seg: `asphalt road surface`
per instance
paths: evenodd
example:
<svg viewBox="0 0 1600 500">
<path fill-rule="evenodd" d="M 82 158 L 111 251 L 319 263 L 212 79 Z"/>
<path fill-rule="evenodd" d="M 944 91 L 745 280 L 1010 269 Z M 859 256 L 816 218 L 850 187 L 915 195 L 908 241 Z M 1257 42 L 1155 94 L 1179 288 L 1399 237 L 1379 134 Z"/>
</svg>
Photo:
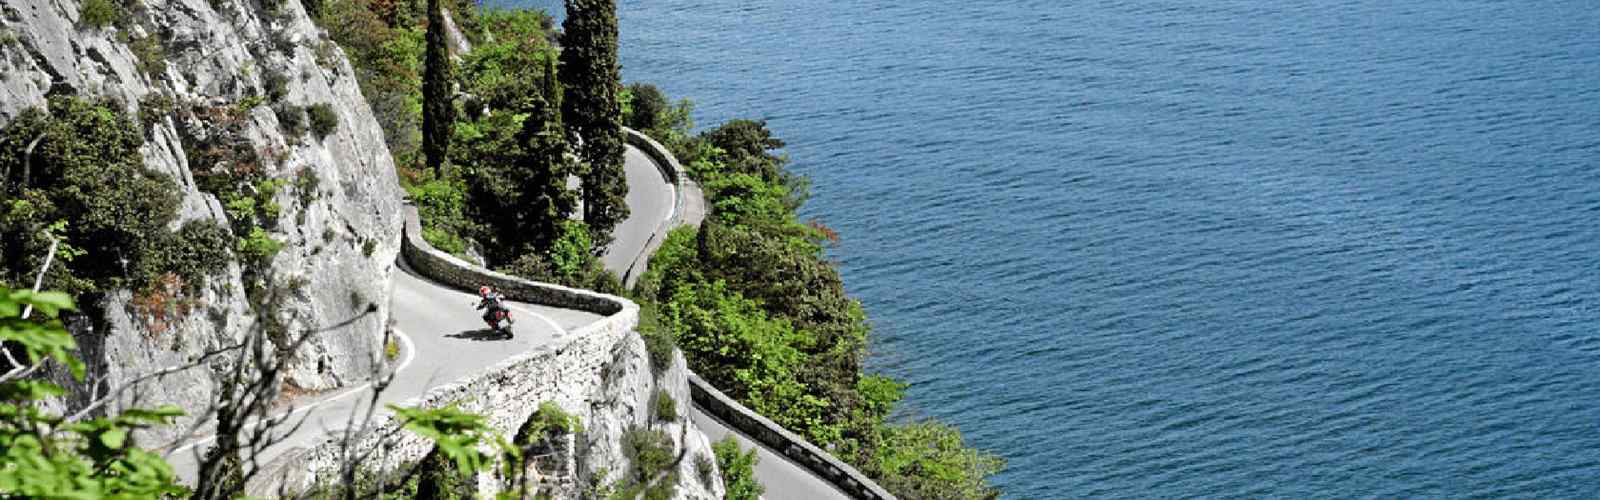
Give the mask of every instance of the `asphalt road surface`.
<svg viewBox="0 0 1600 500">
<path fill-rule="evenodd" d="M 380 396 L 378 405 L 402 402 L 422 395 L 432 388 L 468 376 L 533 347 L 553 342 L 571 331 L 598 320 L 600 316 L 585 312 L 512 302 L 515 338 L 507 339 L 488 331 L 475 305 L 478 296 L 445 287 L 411 273 L 403 267 L 395 273 L 392 312 L 400 334 L 401 349 L 393 365 L 398 370 L 391 384 Z M 353 415 L 358 418 L 364 415 L 372 395 L 370 385 L 364 384 L 308 398 L 281 412 L 294 412 L 296 419 L 304 417 L 306 423 L 284 442 L 266 452 L 260 459 L 263 464 L 282 453 L 298 447 L 308 447 L 319 443 L 332 433 L 347 428 Z M 191 484 L 196 479 L 198 458 L 212 443 L 208 436 L 176 449 L 168 458 L 185 481 Z"/>
<path fill-rule="evenodd" d="M 614 241 L 602 257 L 603 266 L 620 277 L 624 276 L 630 266 L 639 255 L 658 226 L 671 215 L 674 206 L 675 188 L 666 179 L 650 157 L 631 145 L 626 148 L 624 168 L 629 189 L 626 199 L 631 214 L 613 230 Z"/>
<path fill-rule="evenodd" d="M 522 303 L 511 303 L 516 322 L 514 339 L 505 339 L 488 332 L 474 306 L 478 298 L 472 293 L 459 292 L 414 274 L 403 265 L 394 277 L 393 315 L 402 346 L 393 366 L 398 370 L 391 385 L 379 396 L 378 405 L 397 403 L 423 395 L 432 388 L 468 376 L 533 347 L 556 341 L 571 331 L 601 318 L 591 313 Z M 606 268 L 622 276 L 634 262 L 660 224 L 673 214 L 675 190 L 648 156 L 630 145 L 626 151 L 625 172 L 630 189 L 626 197 L 631 213 L 614 231 L 615 240 L 602 260 Z M 756 475 L 767 489 L 763 497 L 771 500 L 794 499 L 849 498 L 843 493 L 798 465 L 695 408 L 691 414 L 695 425 L 714 441 L 733 434 L 745 449 L 759 448 Z M 303 427 L 260 457 L 262 464 L 293 448 L 312 446 L 344 429 L 365 414 L 373 393 L 368 383 L 302 399 L 295 407 L 282 409 L 306 420 Z M 198 459 L 210 444 L 209 436 L 187 442 L 168 457 L 184 480 L 193 485 Z"/>
<path fill-rule="evenodd" d="M 632 213 L 615 231 L 616 240 L 603 259 L 606 268 L 622 277 L 647 242 L 650 235 L 661 223 L 672 215 L 676 193 L 654 162 L 646 155 L 631 145 L 627 148 L 625 168 L 629 191 L 626 198 Z M 807 469 L 789 461 L 781 454 L 728 427 L 714 417 L 692 408 L 691 416 L 695 425 L 714 442 L 732 433 L 744 449 L 758 448 L 759 461 L 755 471 L 757 478 L 766 488 L 764 498 L 771 500 L 805 500 L 849 497 L 829 483 L 815 476 Z"/>
</svg>

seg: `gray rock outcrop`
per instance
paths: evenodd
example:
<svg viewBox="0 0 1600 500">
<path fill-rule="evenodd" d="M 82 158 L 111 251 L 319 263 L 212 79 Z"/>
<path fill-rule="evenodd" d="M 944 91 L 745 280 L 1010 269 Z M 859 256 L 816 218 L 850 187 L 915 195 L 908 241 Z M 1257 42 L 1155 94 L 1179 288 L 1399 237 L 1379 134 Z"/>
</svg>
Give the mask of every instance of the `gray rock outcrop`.
<svg viewBox="0 0 1600 500">
<path fill-rule="evenodd" d="M 61 92 L 119 103 L 130 117 L 153 115 L 142 151 L 147 168 L 171 175 L 182 191 L 181 220 L 210 219 L 227 226 L 227 215 L 216 194 L 204 192 L 196 182 L 196 171 L 207 167 L 184 146 L 225 132 L 230 143 L 247 145 L 264 179 L 281 179 L 297 189 L 282 189 L 271 199 L 282 208 L 269 234 L 284 245 L 266 269 L 256 270 L 283 298 L 269 313 L 290 332 L 306 331 L 356 317 L 373 304 L 377 309 L 349 325 L 318 335 L 294 355 L 284 388 L 313 393 L 360 382 L 382 361 L 380 340 L 389 316 L 390 277 L 399 248 L 401 191 L 382 133 L 343 53 L 310 19 L 298 1 L 142 0 L 108 2 L 119 14 L 104 27 L 90 26 L 76 0 L 0 0 L 0 127 L 28 108 L 45 106 L 47 93 Z M 104 384 L 78 384 L 65 406 L 80 405 L 108 386 L 190 360 L 204 352 L 238 342 L 256 323 L 256 308 L 247 300 L 241 265 L 231 263 L 228 271 L 175 309 L 151 311 L 140 308 L 132 291 L 110 291 L 94 306 L 100 317 L 73 323 L 93 378 L 104 378 Z M 140 406 L 170 403 L 186 407 L 208 400 L 215 385 L 208 370 L 196 369 L 175 374 L 137 390 Z M 281 107 L 301 114 L 312 105 L 326 105 L 339 125 L 324 138 L 279 121 Z M 169 439 L 193 419 L 153 433 L 156 439 Z M 231 111 L 231 124 L 223 131 L 214 115 Z M 162 100 L 172 104 L 170 113 L 155 108 Z"/>
</svg>

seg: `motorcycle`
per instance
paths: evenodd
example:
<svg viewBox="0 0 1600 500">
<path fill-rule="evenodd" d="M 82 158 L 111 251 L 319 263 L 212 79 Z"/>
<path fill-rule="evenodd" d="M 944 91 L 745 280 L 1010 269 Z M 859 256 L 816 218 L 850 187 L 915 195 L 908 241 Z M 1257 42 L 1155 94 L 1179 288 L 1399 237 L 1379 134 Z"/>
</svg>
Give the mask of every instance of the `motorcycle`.
<svg viewBox="0 0 1600 500">
<path fill-rule="evenodd" d="M 512 318 L 511 311 L 507 308 L 498 308 L 487 314 L 483 318 L 491 331 L 498 334 L 502 335 L 508 339 L 513 338 L 512 324 L 515 324 Z"/>
<path fill-rule="evenodd" d="M 492 316 L 487 322 L 491 330 L 504 336 L 509 339 L 514 337 L 511 326 L 513 322 L 510 311 L 505 309 L 495 310 Z"/>
</svg>

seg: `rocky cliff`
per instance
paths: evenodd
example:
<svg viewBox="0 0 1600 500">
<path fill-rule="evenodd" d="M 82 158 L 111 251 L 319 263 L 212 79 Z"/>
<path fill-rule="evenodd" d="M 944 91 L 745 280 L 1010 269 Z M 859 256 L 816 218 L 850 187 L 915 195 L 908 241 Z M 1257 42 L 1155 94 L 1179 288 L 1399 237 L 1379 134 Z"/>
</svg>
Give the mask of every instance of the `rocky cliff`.
<svg viewBox="0 0 1600 500">
<path fill-rule="evenodd" d="M 69 94 L 111 102 L 145 123 L 145 167 L 171 175 L 182 191 L 180 222 L 207 218 L 246 234 L 222 201 L 240 193 L 222 193 L 206 181 L 222 174 L 248 177 L 248 194 L 273 207 L 258 226 L 283 246 L 262 265 L 228 264 L 228 271 L 201 290 L 152 305 L 131 290 L 110 291 L 91 306 L 95 317 L 72 324 L 95 379 L 104 377 L 104 385 L 79 384 L 67 406 L 79 405 L 107 386 L 195 358 L 198 354 L 238 341 L 262 313 L 282 332 L 299 332 L 351 318 L 375 304 L 377 309 L 347 326 L 320 334 L 296 354 L 284 388 L 313 393 L 363 380 L 378 361 L 401 225 L 401 192 L 382 134 L 342 52 L 312 23 L 298 2 L 229 0 L 0 0 L 0 127 L 31 107 L 45 107 L 47 94 Z M 139 404 L 187 404 L 207 399 L 214 386 L 207 370 L 188 370 L 141 387 Z M 268 305 L 247 296 L 254 283 L 278 299 Z M 255 189 L 274 182 L 294 189 Z M 167 438 L 182 426 L 160 432 Z"/>
</svg>

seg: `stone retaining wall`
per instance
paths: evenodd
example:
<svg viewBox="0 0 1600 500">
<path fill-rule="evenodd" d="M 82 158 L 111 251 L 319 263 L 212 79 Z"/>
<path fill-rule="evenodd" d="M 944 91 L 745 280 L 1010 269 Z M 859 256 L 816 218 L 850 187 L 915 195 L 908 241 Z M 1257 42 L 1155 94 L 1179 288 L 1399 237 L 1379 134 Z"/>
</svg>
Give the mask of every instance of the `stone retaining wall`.
<svg viewBox="0 0 1600 500">
<path fill-rule="evenodd" d="M 606 316 L 553 341 L 519 354 L 455 382 L 432 389 L 424 395 L 399 404 L 408 407 L 439 407 L 454 404 L 465 411 L 486 416 L 490 425 L 510 438 L 544 401 L 551 401 L 582 419 L 586 431 L 566 448 L 574 451 L 560 458 L 559 476 L 542 478 L 557 498 L 577 498 L 590 477 L 601 470 L 625 470 L 628 464 L 621 436 L 632 427 L 665 427 L 678 450 L 689 456 L 711 456 L 710 442 L 689 423 L 686 406 L 681 405 L 672 423 L 664 423 L 652 413 L 654 399 L 662 391 L 683 402 L 690 398 L 684 361 L 679 354 L 658 378 L 653 372 L 643 340 L 633 333 L 639 321 L 638 305 L 619 297 L 526 280 L 476 267 L 436 249 L 422 239 L 415 207 L 408 207 L 401 254 L 416 271 L 450 287 L 473 290 L 482 283 L 496 287 L 514 300 L 588 311 Z M 404 422 L 389 412 L 382 412 L 344 448 L 342 439 L 332 438 L 280 460 L 250 490 L 274 492 L 279 484 L 291 491 L 307 491 L 318 486 L 315 482 L 336 480 L 341 464 L 348 463 L 352 453 L 373 453 L 362 462 L 363 471 L 392 473 L 420 460 L 433 448 L 432 441 L 402 429 Z M 720 478 L 702 485 L 691 459 L 678 464 L 680 498 L 717 498 L 722 495 Z M 488 474 L 479 476 L 479 493 L 491 495 L 504 487 Z"/>
</svg>

